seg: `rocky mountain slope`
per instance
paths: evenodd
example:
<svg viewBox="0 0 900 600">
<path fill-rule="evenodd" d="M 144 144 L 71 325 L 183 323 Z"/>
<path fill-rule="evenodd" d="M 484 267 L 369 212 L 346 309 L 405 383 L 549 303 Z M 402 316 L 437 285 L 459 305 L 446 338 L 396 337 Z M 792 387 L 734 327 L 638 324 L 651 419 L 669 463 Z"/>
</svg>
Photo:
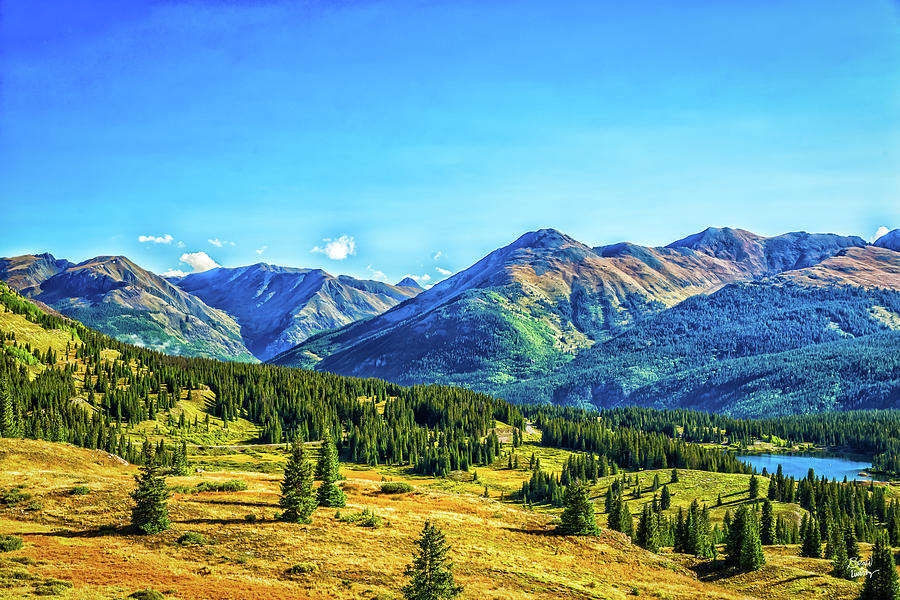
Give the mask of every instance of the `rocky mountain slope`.
<svg viewBox="0 0 900 600">
<path fill-rule="evenodd" d="M 254 359 L 241 340 L 240 328 L 233 318 L 173 285 L 161 277 L 140 267 L 124 256 L 101 256 L 76 264 L 45 254 L 0 259 L 0 277 L 22 293 L 88 325 L 124 341 L 155 348 L 173 354 L 185 354 L 246 361 Z"/>
<path fill-rule="evenodd" d="M 678 371 L 663 367 L 672 357 L 663 356 L 652 366 L 644 352 L 633 354 L 629 363 L 607 343 L 633 330 L 633 344 L 653 345 L 656 338 L 639 329 L 640 324 L 662 316 L 692 297 L 702 298 L 728 287 L 751 282 L 765 288 L 783 288 L 787 285 L 828 290 L 826 295 L 843 287 L 900 289 L 900 253 L 868 245 L 862 238 L 799 232 L 768 238 L 737 229 L 711 228 L 658 249 L 624 243 L 591 248 L 554 229 L 533 232 L 494 252 L 466 270 L 438 284 L 409 301 L 381 315 L 315 337 L 270 361 L 277 364 L 306 366 L 346 374 L 381 377 L 404 384 L 435 381 L 461 384 L 510 396 L 518 400 L 603 405 L 626 401 L 628 395 L 648 382 Z M 851 308 L 874 325 L 867 334 L 890 330 L 900 312 L 878 299 Z M 609 382 L 600 377 L 587 388 L 574 385 L 601 364 L 621 374 L 612 385 L 624 389 L 610 397 L 601 391 Z M 753 321 L 767 307 L 738 300 L 752 289 L 738 285 L 729 293 Z M 783 309 L 810 309 L 807 296 L 790 297 Z M 740 329 L 718 332 L 732 342 L 742 336 Z M 704 313 L 704 318 L 724 320 L 730 316 Z M 706 361 L 720 359 L 714 353 L 702 355 Z M 645 378 L 630 376 L 646 370 Z M 821 342 L 837 339 L 825 336 Z"/>
<path fill-rule="evenodd" d="M 321 270 L 280 267 L 262 263 L 233 269 L 221 268 L 169 280 L 146 270 L 122 256 L 101 256 L 77 264 L 45 254 L 0 258 L 0 278 L 29 298 L 121 340 L 152 347 L 168 353 L 246 361 L 268 358 L 303 341 L 314 333 L 342 326 L 361 318 L 378 314 L 422 291 L 417 285 L 394 286 L 385 283 L 331 275 Z"/>
<path fill-rule="evenodd" d="M 377 315 L 422 291 L 417 285 L 394 286 L 379 281 L 361 280 L 345 276 L 333 276 L 319 269 L 300 269 L 260 263 L 236 268 L 219 268 L 186 276 L 177 282 L 180 288 L 234 317 L 241 324 L 241 334 L 245 344 L 256 357 L 265 360 L 300 343 L 315 333 L 343 326 L 365 317 Z"/>
</svg>

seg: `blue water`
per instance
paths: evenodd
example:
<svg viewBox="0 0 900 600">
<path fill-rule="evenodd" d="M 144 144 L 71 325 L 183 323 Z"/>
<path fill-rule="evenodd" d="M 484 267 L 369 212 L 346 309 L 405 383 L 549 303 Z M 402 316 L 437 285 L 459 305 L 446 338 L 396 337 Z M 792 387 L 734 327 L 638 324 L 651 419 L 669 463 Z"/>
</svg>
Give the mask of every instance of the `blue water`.
<svg viewBox="0 0 900 600">
<path fill-rule="evenodd" d="M 806 477 L 809 469 L 813 467 L 816 477 L 825 476 L 829 479 L 835 479 L 841 482 L 846 475 L 848 481 L 858 480 L 868 481 L 879 477 L 862 477 L 858 474 L 871 467 L 871 463 L 839 457 L 798 455 L 782 455 L 762 454 L 760 455 L 737 455 L 738 459 L 752 466 L 761 473 L 764 467 L 769 473 L 774 474 L 777 470 L 778 465 L 782 464 L 782 471 L 785 476 L 792 476 L 796 478 Z"/>
</svg>

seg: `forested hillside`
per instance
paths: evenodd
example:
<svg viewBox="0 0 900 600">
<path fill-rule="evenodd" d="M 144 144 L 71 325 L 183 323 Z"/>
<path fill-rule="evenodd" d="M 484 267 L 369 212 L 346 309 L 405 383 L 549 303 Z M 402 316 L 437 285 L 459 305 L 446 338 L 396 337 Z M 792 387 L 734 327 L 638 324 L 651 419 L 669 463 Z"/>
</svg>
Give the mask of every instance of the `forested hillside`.
<svg viewBox="0 0 900 600">
<path fill-rule="evenodd" d="M 415 465 L 426 472 L 458 466 L 484 463 L 496 455 L 496 440 L 486 436 L 496 419 L 522 427 L 520 411 L 506 402 L 460 388 L 433 386 L 404 388 L 375 379 L 365 380 L 295 369 L 170 356 L 122 343 L 72 321 L 45 313 L 1 283 L 0 300 L 6 314 L 17 315 L 25 319 L 4 321 L 0 331 L 5 351 L 0 360 L 0 381 L 9 394 L 3 400 L 1 434 L 64 441 L 91 448 L 101 448 L 139 463 L 141 454 L 133 446 L 135 428 L 148 419 L 156 423 L 158 413 L 168 412 L 167 436 L 170 441 L 201 426 L 197 421 L 187 423 L 182 409 L 179 423 L 171 419 L 177 404 L 208 389 L 214 395 L 208 413 L 220 419 L 225 427 L 241 418 L 258 427 L 257 442 L 278 443 L 294 437 L 317 440 L 327 433 L 340 440 L 346 432 L 351 453 L 361 462 L 390 462 Z M 38 326 L 40 330 L 65 333 L 37 348 L 31 341 L 18 340 L 14 328 L 22 326 L 21 320 Z"/>
<path fill-rule="evenodd" d="M 759 416 L 868 408 L 897 408 L 900 397 L 900 292 L 852 287 L 809 287 L 789 283 L 783 285 L 733 284 L 712 294 L 693 297 L 666 311 L 650 317 L 586 351 L 544 379 L 540 378 L 502 389 L 508 399 L 526 403 L 545 402 L 605 407 L 632 404 L 661 407 L 685 407 L 746 416 Z"/>
</svg>

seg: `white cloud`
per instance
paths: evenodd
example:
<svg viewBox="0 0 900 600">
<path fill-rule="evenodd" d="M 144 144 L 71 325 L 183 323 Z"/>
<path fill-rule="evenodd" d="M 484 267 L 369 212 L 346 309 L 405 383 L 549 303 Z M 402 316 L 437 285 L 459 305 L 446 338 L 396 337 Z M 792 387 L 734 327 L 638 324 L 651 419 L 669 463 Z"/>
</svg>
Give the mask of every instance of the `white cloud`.
<svg viewBox="0 0 900 600">
<path fill-rule="evenodd" d="M 169 269 L 161 275 L 164 277 L 185 277 L 188 273 L 184 271 L 173 269 Z"/>
<path fill-rule="evenodd" d="M 444 276 L 448 276 L 452 274 L 452 271 L 439 267 L 435 267 L 435 270 L 439 273 Z"/>
<path fill-rule="evenodd" d="M 220 240 L 217 238 L 213 239 L 208 239 L 208 242 L 213 245 L 220 248 L 226 245 L 235 246 L 235 242 L 224 240 Z"/>
<path fill-rule="evenodd" d="M 356 244 L 354 238 L 345 234 L 335 239 L 327 238 L 321 240 L 325 243 L 324 246 L 315 246 L 310 252 L 322 253 L 332 260 L 343 260 L 351 255 L 355 255 L 356 251 Z"/>
<path fill-rule="evenodd" d="M 885 226 L 881 226 L 876 230 L 874 237 L 869 242 L 873 242 L 891 231 Z"/>
<path fill-rule="evenodd" d="M 261 255 L 267 250 L 268 246 L 266 245 L 265 245 L 260 248 L 255 250 L 255 252 L 259 255 Z"/>
<path fill-rule="evenodd" d="M 178 241 L 176 245 L 179 248 L 185 248 L 185 243 L 182 241 Z"/>
<path fill-rule="evenodd" d="M 418 283 L 426 282 L 431 280 L 431 276 L 427 273 L 420 276 L 409 274 L 405 275 L 404 278 L 408 277 L 412 279 Z"/>
<path fill-rule="evenodd" d="M 181 254 L 180 261 L 191 266 L 194 272 L 203 272 L 220 266 L 210 257 L 204 251 L 200 251 L 198 252 Z"/>
<path fill-rule="evenodd" d="M 443 252 L 442 251 L 438 251 L 432 256 L 433 260 L 437 260 L 440 259 L 443 254 Z"/>
<path fill-rule="evenodd" d="M 120 341 L 134 345 L 143 348 L 149 348 L 170 355 L 179 355 L 180 351 L 178 347 L 174 345 L 169 341 L 165 341 L 161 343 L 146 342 L 141 338 L 135 334 L 125 334 L 117 337 Z"/>
<path fill-rule="evenodd" d="M 385 273 L 379 270 L 375 269 L 370 265 L 368 264 L 367 269 L 373 279 L 378 280 L 386 281 L 387 277 Z"/>
<path fill-rule="evenodd" d="M 162 236 L 142 235 L 138 237 L 139 242 L 143 243 L 150 242 L 158 244 L 170 244 L 174 239 L 172 235 L 166 234 Z"/>
</svg>

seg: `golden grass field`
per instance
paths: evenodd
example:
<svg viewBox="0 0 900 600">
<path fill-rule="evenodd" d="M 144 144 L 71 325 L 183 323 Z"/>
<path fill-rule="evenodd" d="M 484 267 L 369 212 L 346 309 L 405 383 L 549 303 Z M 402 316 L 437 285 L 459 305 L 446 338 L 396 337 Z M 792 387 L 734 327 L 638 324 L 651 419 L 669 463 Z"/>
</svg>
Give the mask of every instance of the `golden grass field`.
<svg viewBox="0 0 900 600">
<path fill-rule="evenodd" d="M 599 538 L 575 538 L 552 535 L 553 511 L 529 511 L 520 505 L 482 497 L 483 484 L 469 481 L 437 480 L 406 475 L 397 469 L 379 469 L 345 465 L 343 485 L 349 501 L 345 513 L 369 508 L 389 522 L 377 530 L 339 521 L 333 509 L 319 508 L 310 525 L 285 524 L 272 519 L 277 507 L 279 475 L 248 470 L 211 472 L 169 479 L 170 485 L 192 486 L 200 482 L 238 478 L 248 482 L 247 491 L 224 493 L 174 494 L 170 502 L 172 529 L 159 535 L 139 536 L 127 532 L 134 467 L 101 452 L 41 441 L 0 439 L 0 489 L 17 487 L 32 498 L 0 509 L 0 533 L 21 535 L 25 542 L 23 549 L 0 554 L 0 598 L 53 597 L 92 600 L 122 598 L 147 586 L 177 599 L 399 598 L 414 541 L 425 520 L 432 520 L 444 530 L 451 544 L 456 576 L 465 589 L 464 598 L 529 599 L 548 598 L 853 598 L 860 586 L 829 577 L 829 561 L 797 558 L 795 546 L 766 548 L 767 567 L 754 574 L 733 574 L 716 565 L 672 553 L 651 554 L 630 544 L 625 536 L 605 530 Z M 479 469 L 479 479 L 492 487 L 511 487 L 516 474 L 520 483 L 529 473 L 497 469 Z M 384 475 L 414 484 L 412 493 L 386 496 L 379 489 Z M 211 540 L 207 546 L 183 546 L 176 541 L 185 532 L 198 532 Z M 288 568 L 303 562 L 311 573 L 290 576 Z M 279 462 L 280 449 L 265 448 L 256 452 Z M 682 471 L 682 483 L 698 477 L 711 474 Z M 90 488 L 90 494 L 72 495 L 75 486 Z"/>
<path fill-rule="evenodd" d="M 175 600 L 318 598 L 398 599 L 415 540 L 426 519 L 443 528 L 451 544 L 457 582 L 464 586 L 463 599 L 771 598 L 789 600 L 856 598 L 861 585 L 830 577 L 830 561 L 799 558 L 797 546 L 765 547 L 766 565 L 756 573 L 738 573 L 723 567 L 722 561 L 704 561 L 664 550 L 657 556 L 632 545 L 624 535 L 606 530 L 597 538 L 561 537 L 551 531 L 560 509 L 541 506 L 531 509 L 507 500 L 530 476 L 528 461 L 533 453 L 544 470 L 559 472 L 570 452 L 539 446 L 540 432 L 530 430 L 518 450 L 520 469 L 506 469 L 511 427 L 495 423 L 504 454 L 495 465 L 441 479 L 416 476 L 403 467 L 341 465 L 348 505 L 343 514 L 370 508 L 387 522 L 381 529 L 366 528 L 338 520 L 333 509 L 318 509 L 310 526 L 275 522 L 283 447 L 254 445 L 259 429 L 242 418 L 227 425 L 211 416 L 209 427 L 169 428 L 162 412 L 155 421 L 126 427 L 125 433 L 138 444 L 145 438 L 188 441 L 192 465 L 205 471 L 189 477 L 169 478 L 169 485 L 191 487 L 199 483 L 239 478 L 247 483 L 246 491 L 174 494 L 170 502 L 172 529 L 156 536 L 135 536 L 127 530 L 135 467 L 105 453 L 41 441 L 0 439 L 0 499 L 19 496 L 15 501 L 0 502 L 0 534 L 16 534 L 24 539 L 23 549 L 0 554 L 0 599 L 43 597 L 84 600 L 124 598 L 139 589 L 152 588 Z M 680 482 L 671 485 L 673 513 L 696 498 L 710 506 L 713 523 L 720 523 L 726 511 L 748 501 L 748 476 L 679 470 Z M 85 366 L 64 351 L 71 333 L 45 330 L 17 315 L 0 312 L 0 327 L 43 351 L 53 346 L 63 362 L 76 362 L 76 403 L 95 411 L 81 390 Z M 214 399 L 210 390 L 184 391 L 171 416 L 203 422 Z M 671 470 L 640 472 L 643 497 L 627 501 L 636 516 L 653 495 L 648 491 L 655 475 L 668 484 Z M 379 490 L 383 478 L 407 482 L 415 487 L 411 494 L 387 495 Z M 591 491 L 600 509 L 612 476 L 600 479 Z M 206 545 L 181 545 L 177 539 L 189 531 L 209 538 Z M 796 504 L 776 504 L 777 513 L 797 519 L 803 512 Z M 309 573 L 289 574 L 288 569 L 297 564 Z M 606 516 L 598 511 L 597 523 L 606 526 Z M 115 359 L 115 352 L 104 351 L 103 359 Z M 87 488 L 88 493 L 74 494 L 73 488 Z M 44 366 L 28 367 L 35 376 Z M 761 478 L 763 494 L 769 481 Z"/>
</svg>

